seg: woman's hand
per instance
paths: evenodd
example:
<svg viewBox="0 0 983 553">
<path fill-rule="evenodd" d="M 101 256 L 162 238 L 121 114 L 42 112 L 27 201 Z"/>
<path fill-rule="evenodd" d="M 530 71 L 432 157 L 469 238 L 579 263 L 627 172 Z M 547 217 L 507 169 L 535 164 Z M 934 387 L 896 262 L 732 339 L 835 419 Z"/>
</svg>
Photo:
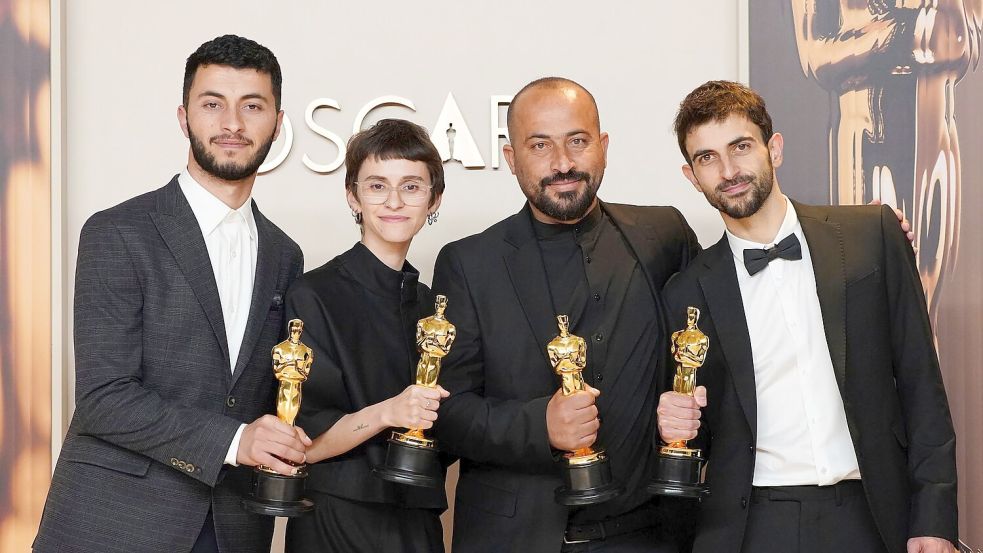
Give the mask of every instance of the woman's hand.
<svg viewBox="0 0 983 553">
<path fill-rule="evenodd" d="M 388 427 L 430 429 L 437 418 L 437 410 L 442 399 L 449 396 L 449 392 L 438 385 L 435 389 L 419 385 L 410 385 L 403 392 L 383 402 L 381 414 L 381 422 Z"/>
</svg>

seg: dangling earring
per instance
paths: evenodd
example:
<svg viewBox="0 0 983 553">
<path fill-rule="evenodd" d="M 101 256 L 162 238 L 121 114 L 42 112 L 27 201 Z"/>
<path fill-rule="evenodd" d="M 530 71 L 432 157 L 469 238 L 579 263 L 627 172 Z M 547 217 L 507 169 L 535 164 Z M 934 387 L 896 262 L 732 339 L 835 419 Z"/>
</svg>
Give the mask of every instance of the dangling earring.
<svg viewBox="0 0 983 553">
<path fill-rule="evenodd" d="M 428 225 L 432 225 L 437 221 L 439 214 L 437 211 L 435 211 L 427 214 L 427 221 Z"/>
<path fill-rule="evenodd" d="M 352 215 L 357 225 L 361 225 L 362 221 L 362 213 L 358 211 L 352 210 Z"/>
</svg>

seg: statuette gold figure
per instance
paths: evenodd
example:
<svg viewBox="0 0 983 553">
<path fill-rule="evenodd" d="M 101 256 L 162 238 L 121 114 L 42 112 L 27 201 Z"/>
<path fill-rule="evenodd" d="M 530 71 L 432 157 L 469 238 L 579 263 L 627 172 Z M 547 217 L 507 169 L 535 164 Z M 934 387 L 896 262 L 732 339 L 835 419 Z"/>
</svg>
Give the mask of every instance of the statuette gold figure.
<svg viewBox="0 0 983 553">
<path fill-rule="evenodd" d="M 289 338 L 275 346 L 272 351 L 273 368 L 275 376 L 280 383 L 277 399 L 277 415 L 279 419 L 288 424 L 293 425 L 301 404 L 301 390 L 303 382 L 307 380 L 314 357 L 312 349 L 300 342 L 300 337 L 303 331 L 303 321 L 299 319 L 294 319 L 289 322 Z"/>
<path fill-rule="evenodd" d="M 393 431 L 390 439 L 384 464 L 374 468 L 373 473 L 380 478 L 388 481 L 422 487 L 443 487 L 443 469 L 440 464 L 434 440 L 426 437 L 421 428 L 410 428 L 405 432 Z M 435 314 L 419 320 L 416 327 L 416 341 L 420 356 L 416 370 L 415 385 L 436 388 L 441 366 L 442 359 L 447 356 L 456 337 L 456 328 L 444 315 L 448 300 L 446 296 L 437 295 L 435 299 Z"/>
<path fill-rule="evenodd" d="M 550 362 L 556 372 L 561 378 L 561 388 L 563 395 L 568 396 L 580 391 L 586 391 L 586 385 L 582 374 L 587 364 L 586 341 L 581 337 L 570 334 L 569 329 L 569 317 L 565 315 L 557 315 L 557 321 L 560 334 L 548 343 L 547 350 Z M 590 447 L 585 447 L 566 455 L 571 464 L 580 464 L 594 461 L 603 457 L 603 452 L 594 450 Z"/>
<path fill-rule="evenodd" d="M 416 384 L 432 388 L 436 387 L 441 364 L 441 359 L 447 355 L 456 337 L 456 327 L 447 320 L 444 315 L 447 304 L 447 296 L 437 295 L 435 301 L 435 315 L 419 320 L 416 329 L 416 343 L 421 356 L 417 366 Z"/>
<path fill-rule="evenodd" d="M 241 504 L 247 511 L 263 515 L 290 517 L 300 516 L 315 509 L 313 502 L 303 497 L 307 475 L 306 466 L 284 461 L 298 468 L 293 475 L 280 475 L 268 466 L 260 465 L 254 468 L 250 493 L 241 500 Z M 285 423 L 292 426 L 300 409 L 302 394 L 302 384 L 308 379 L 314 359 L 314 351 L 300 341 L 304 325 L 302 320 L 294 319 L 288 322 L 289 338 L 272 348 L 272 366 L 275 377 L 279 382 L 276 404 L 277 417 Z"/>
<path fill-rule="evenodd" d="M 646 488 L 649 492 L 661 495 L 700 498 L 708 494 L 709 490 L 702 480 L 702 470 L 705 463 L 701 450 L 688 448 L 686 440 L 676 440 L 660 448 L 656 462 L 655 477 Z M 709 338 L 697 326 L 701 310 L 690 305 L 687 309 L 687 323 L 684 329 L 674 332 L 671 336 L 671 352 L 676 365 L 676 370 L 673 382 L 673 392 L 693 396 L 695 391 L 697 370 L 704 364 L 709 348 Z"/>
<path fill-rule="evenodd" d="M 421 355 L 417 365 L 416 384 L 430 388 L 435 388 L 440 371 L 442 358 L 448 354 L 456 336 L 456 327 L 447 320 L 444 315 L 447 304 L 447 296 L 437 295 L 435 299 L 435 314 L 418 321 L 416 329 L 416 343 Z M 403 442 L 411 442 L 432 446 L 434 441 L 425 437 L 421 429 L 415 428 L 406 433 L 396 433 Z"/>
<path fill-rule="evenodd" d="M 691 396 L 694 394 L 697 369 L 703 365 L 709 348 L 709 338 L 696 326 L 700 315 L 699 309 L 694 307 L 688 307 L 686 328 L 673 333 L 671 337 L 671 350 L 676 366 L 676 371 L 673 383 L 673 391 Z M 668 447 L 673 448 L 685 448 L 686 442 L 681 440 L 670 443 Z"/>
<path fill-rule="evenodd" d="M 564 485 L 555 490 L 555 499 L 558 503 L 569 506 L 594 504 L 609 500 L 623 492 L 623 487 L 613 481 L 608 457 L 602 449 L 587 446 L 563 455 L 563 473 Z M 583 338 L 569 333 L 569 317 L 565 315 L 556 315 L 559 334 L 547 344 L 548 357 L 554 371 L 561 379 L 561 393 L 565 396 L 587 391 L 587 386 L 582 375 L 587 365 L 587 344 Z"/>
</svg>

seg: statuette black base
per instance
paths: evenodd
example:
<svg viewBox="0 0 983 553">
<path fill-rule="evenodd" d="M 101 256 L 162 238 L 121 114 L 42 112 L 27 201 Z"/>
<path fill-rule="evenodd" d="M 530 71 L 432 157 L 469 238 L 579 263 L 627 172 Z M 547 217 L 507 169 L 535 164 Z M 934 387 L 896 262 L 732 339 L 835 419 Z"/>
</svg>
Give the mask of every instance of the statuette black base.
<svg viewBox="0 0 983 553">
<path fill-rule="evenodd" d="M 251 494 L 241 500 L 241 506 L 246 510 L 253 513 L 270 516 L 293 517 L 304 515 L 314 509 L 314 503 L 308 499 L 303 498 L 305 481 L 308 473 L 302 471 L 293 476 L 286 476 L 274 473 L 270 473 L 257 468 L 253 472 Z"/>
<path fill-rule="evenodd" d="M 554 496 L 557 503 L 568 506 L 575 506 L 601 503 L 618 496 L 626 490 L 621 484 L 613 480 L 609 463 L 607 457 L 602 457 L 593 462 L 581 464 L 571 464 L 568 460 L 563 470 L 564 485 L 556 489 Z"/>
<path fill-rule="evenodd" d="M 701 474 L 705 459 L 699 454 L 698 450 L 689 450 L 690 454 L 686 455 L 675 454 L 664 451 L 660 452 L 657 458 L 655 470 L 655 476 L 645 489 L 650 493 L 658 495 L 701 499 L 709 495 L 710 491 L 707 485 L 701 481 Z"/>
<path fill-rule="evenodd" d="M 436 449 L 432 447 L 421 446 L 401 441 L 395 438 L 390 438 L 385 464 L 374 468 L 373 473 L 378 477 L 391 482 L 421 487 L 442 488 L 444 481 L 443 474 Z"/>
</svg>

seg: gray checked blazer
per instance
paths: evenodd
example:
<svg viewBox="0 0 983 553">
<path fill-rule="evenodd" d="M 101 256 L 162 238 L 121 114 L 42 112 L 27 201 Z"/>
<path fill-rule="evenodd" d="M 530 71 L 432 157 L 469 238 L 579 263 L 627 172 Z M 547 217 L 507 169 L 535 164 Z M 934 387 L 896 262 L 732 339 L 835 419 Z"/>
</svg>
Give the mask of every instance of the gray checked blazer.
<svg viewBox="0 0 983 553">
<path fill-rule="evenodd" d="M 239 356 L 231 373 L 225 326 L 214 275 L 200 228 L 175 176 L 167 185 L 92 216 L 83 227 L 79 247 L 75 294 L 76 409 L 55 469 L 34 548 L 37 552 L 189 552 L 211 509 L 221 552 L 269 552 L 274 519 L 250 514 L 239 508 L 238 499 L 249 484 L 250 468 L 222 464 L 238 426 L 274 410 L 275 383 L 269 354 L 283 331 L 283 293 L 303 269 L 303 255 L 296 244 L 252 206 L 258 232 L 258 260 L 249 317 Z"/>
</svg>

